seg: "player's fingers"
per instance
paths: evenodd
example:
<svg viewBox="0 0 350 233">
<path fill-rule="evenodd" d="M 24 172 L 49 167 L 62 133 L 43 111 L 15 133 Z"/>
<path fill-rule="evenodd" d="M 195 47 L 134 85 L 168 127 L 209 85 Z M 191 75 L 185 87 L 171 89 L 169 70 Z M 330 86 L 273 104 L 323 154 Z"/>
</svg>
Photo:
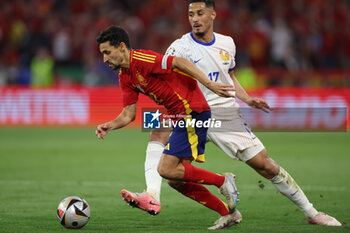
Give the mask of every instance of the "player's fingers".
<svg viewBox="0 0 350 233">
<path fill-rule="evenodd" d="M 265 113 L 267 111 L 264 106 L 264 104 L 259 102 L 258 100 L 254 100 L 253 103 L 252 102 L 250 106 L 257 109 L 263 110 Z"/>
<path fill-rule="evenodd" d="M 226 87 L 230 87 L 234 88 L 234 86 L 229 84 L 222 84 L 220 83 L 221 86 Z"/>
<path fill-rule="evenodd" d="M 272 111 L 272 109 L 266 106 L 263 107 L 264 111 L 268 113 Z"/>
<path fill-rule="evenodd" d="M 270 113 L 269 112 L 266 108 L 262 107 L 263 108 L 259 108 L 266 113 Z"/>
<path fill-rule="evenodd" d="M 273 110 L 270 108 L 270 106 L 263 104 L 259 107 L 261 110 L 262 110 L 267 113 L 269 113 Z"/>
<path fill-rule="evenodd" d="M 262 104 L 262 107 L 267 110 L 272 111 L 273 109 L 269 106 L 267 102 L 264 101 Z"/>
<path fill-rule="evenodd" d="M 234 94 L 226 91 L 223 91 L 220 96 L 223 97 L 229 98 L 232 97 L 234 98 L 236 96 Z"/>
<path fill-rule="evenodd" d="M 104 135 L 106 134 L 104 130 L 102 129 L 97 129 L 95 133 L 97 134 L 95 135 L 99 138 L 97 139 L 104 139 Z"/>
<path fill-rule="evenodd" d="M 269 110 L 272 111 L 271 107 L 268 104 L 265 100 L 259 98 L 255 98 L 257 99 L 254 99 L 253 104 L 253 106 L 256 106 L 254 107 L 262 110 L 267 113 L 269 113 Z"/>
<path fill-rule="evenodd" d="M 108 131 L 110 129 L 110 125 L 109 124 L 105 124 L 104 126 L 103 124 L 103 129 L 104 131 Z"/>
<path fill-rule="evenodd" d="M 231 85 L 218 83 L 219 87 L 224 90 L 230 91 L 234 91 L 235 90 L 234 86 Z"/>
<path fill-rule="evenodd" d="M 270 105 L 266 102 L 265 103 L 265 107 L 270 110 L 272 111 L 272 109 Z"/>
<path fill-rule="evenodd" d="M 268 109 L 272 109 L 271 108 L 266 100 L 262 99 L 259 99 L 259 103 L 263 105 L 261 106 L 263 106 Z"/>
<path fill-rule="evenodd" d="M 102 126 L 100 125 L 97 126 L 97 131 L 100 132 L 104 131 L 103 130 Z"/>
<path fill-rule="evenodd" d="M 225 91 L 235 91 L 235 88 L 231 86 L 226 86 L 228 87 L 222 87 L 221 89 Z"/>
</svg>

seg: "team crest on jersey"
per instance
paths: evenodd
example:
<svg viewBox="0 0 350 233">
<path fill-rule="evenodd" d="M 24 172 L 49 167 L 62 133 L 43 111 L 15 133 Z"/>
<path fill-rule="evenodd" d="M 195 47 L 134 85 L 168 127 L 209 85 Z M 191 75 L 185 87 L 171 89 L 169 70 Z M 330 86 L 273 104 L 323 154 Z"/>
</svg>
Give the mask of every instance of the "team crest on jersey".
<svg viewBox="0 0 350 233">
<path fill-rule="evenodd" d="M 142 86 L 147 86 L 148 84 L 147 80 L 138 72 L 140 71 L 137 71 L 136 74 L 136 76 L 139 82 Z"/>
<path fill-rule="evenodd" d="M 220 57 L 223 59 L 224 63 L 222 64 L 227 65 L 229 64 L 230 57 L 229 53 L 223 50 L 220 50 Z"/>
<path fill-rule="evenodd" d="M 166 54 L 164 55 L 170 56 L 174 56 L 175 52 L 175 48 L 171 47 L 166 51 Z"/>
</svg>

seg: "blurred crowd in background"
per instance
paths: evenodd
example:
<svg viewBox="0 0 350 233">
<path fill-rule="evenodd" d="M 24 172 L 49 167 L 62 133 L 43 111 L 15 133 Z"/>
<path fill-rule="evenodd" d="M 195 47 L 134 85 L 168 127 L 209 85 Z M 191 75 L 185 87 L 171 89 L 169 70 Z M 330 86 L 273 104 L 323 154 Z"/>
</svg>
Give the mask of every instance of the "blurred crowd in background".
<svg viewBox="0 0 350 233">
<path fill-rule="evenodd" d="M 163 54 L 172 41 L 191 30 L 187 17 L 188 1 L 178 0 L 1 0 L 0 5 L 0 85 L 13 84 L 39 86 L 66 85 L 109 85 L 118 84 L 117 73 L 109 69 L 102 61 L 95 39 L 100 31 L 113 24 L 122 26 L 129 31 L 133 48 L 151 49 Z M 217 17 L 215 21 L 215 31 L 232 37 L 237 45 L 236 74 L 245 87 L 259 87 L 279 85 L 290 86 L 350 86 L 350 0 L 344 0 L 216 0 Z"/>
</svg>

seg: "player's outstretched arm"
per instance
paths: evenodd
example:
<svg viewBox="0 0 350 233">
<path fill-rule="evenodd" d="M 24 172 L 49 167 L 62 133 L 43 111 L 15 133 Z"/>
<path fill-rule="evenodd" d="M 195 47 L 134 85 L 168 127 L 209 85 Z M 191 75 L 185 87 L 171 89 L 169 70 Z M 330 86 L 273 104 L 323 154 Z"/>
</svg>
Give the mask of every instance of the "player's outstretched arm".
<svg viewBox="0 0 350 233">
<path fill-rule="evenodd" d="M 133 121 L 134 121 L 136 114 L 136 103 L 123 107 L 123 111 L 120 113 L 118 117 L 111 121 L 98 125 L 96 130 L 95 132 L 98 139 L 104 139 L 104 136 L 111 130 L 119 129 L 120 128 L 124 127 Z"/>
<path fill-rule="evenodd" d="M 267 113 L 270 111 L 272 111 L 272 109 L 267 102 L 267 101 L 261 98 L 254 97 L 250 97 L 246 92 L 242 86 L 240 84 L 235 76 L 233 71 L 232 71 L 229 73 L 234 83 L 236 90 L 236 94 L 237 98 L 238 98 L 244 102 L 249 106 L 255 108 L 260 109 L 265 112 Z"/>
<path fill-rule="evenodd" d="M 233 86 L 215 82 L 210 80 L 203 72 L 192 63 L 186 59 L 184 58 L 178 57 L 174 57 L 172 65 L 173 68 L 177 68 L 190 75 L 194 77 L 195 78 L 209 89 L 218 95 L 222 97 L 236 97 L 231 93 L 228 92 L 233 91 L 235 90 Z"/>
</svg>

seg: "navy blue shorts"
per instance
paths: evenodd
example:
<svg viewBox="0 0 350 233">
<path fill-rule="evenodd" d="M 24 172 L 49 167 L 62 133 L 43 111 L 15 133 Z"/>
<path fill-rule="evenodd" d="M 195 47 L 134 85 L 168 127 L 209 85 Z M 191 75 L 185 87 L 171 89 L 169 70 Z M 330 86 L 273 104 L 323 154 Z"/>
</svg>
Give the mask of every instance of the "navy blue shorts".
<svg viewBox="0 0 350 233">
<path fill-rule="evenodd" d="M 206 111 L 199 114 L 194 112 L 178 121 L 176 126 L 174 126 L 171 134 L 163 152 L 165 154 L 174 156 L 182 158 L 190 158 L 198 162 L 205 162 L 204 154 L 208 127 L 204 127 L 200 122 L 204 122 L 209 120 L 211 116 L 211 111 Z"/>
</svg>

